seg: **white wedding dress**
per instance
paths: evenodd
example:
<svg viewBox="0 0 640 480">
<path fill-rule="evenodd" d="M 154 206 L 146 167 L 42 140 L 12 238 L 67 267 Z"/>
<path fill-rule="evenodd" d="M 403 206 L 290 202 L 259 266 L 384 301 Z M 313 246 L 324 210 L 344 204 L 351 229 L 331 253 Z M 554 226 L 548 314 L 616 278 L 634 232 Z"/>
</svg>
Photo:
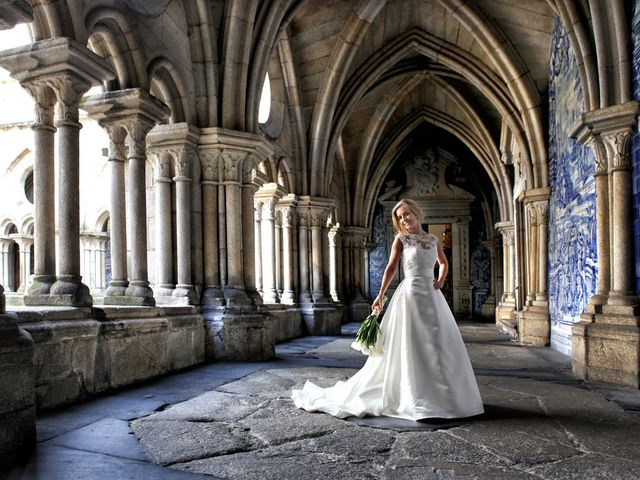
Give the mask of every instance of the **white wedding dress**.
<svg viewBox="0 0 640 480">
<path fill-rule="evenodd" d="M 385 416 L 414 420 L 431 417 L 442 418 L 461 418 L 483 413 L 483 405 L 469 358 L 452 313 L 441 291 L 433 287 L 438 238 L 430 234 L 399 235 L 403 244 L 402 265 L 404 276 L 389 303 L 381 323 L 382 353 L 376 356 L 370 356 L 363 367 L 352 378 L 328 388 L 322 388 L 307 380 L 302 390 L 292 390 L 292 399 L 297 407 L 310 411 L 322 411 L 341 418 L 352 416 L 362 417 L 366 415 Z"/>
</svg>

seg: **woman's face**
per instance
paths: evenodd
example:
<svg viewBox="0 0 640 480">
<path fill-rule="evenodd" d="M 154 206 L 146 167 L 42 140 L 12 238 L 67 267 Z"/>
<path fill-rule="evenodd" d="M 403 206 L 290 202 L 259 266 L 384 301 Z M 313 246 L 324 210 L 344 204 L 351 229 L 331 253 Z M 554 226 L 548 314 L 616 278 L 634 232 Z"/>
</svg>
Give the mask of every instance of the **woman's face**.
<svg viewBox="0 0 640 480">
<path fill-rule="evenodd" d="M 403 229 L 409 233 L 416 233 L 419 229 L 418 220 L 415 214 L 411 211 L 409 207 L 405 205 L 401 205 L 396 211 L 396 215 L 399 224 Z"/>
</svg>

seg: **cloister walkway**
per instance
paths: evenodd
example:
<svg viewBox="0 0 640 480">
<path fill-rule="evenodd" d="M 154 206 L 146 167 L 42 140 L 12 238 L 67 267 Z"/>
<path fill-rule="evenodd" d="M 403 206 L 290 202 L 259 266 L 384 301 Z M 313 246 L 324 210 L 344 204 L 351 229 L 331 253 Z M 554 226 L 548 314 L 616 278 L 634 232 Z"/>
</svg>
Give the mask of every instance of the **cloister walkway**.
<svg viewBox="0 0 640 480">
<path fill-rule="evenodd" d="M 550 349 L 524 346 L 497 331 L 493 324 L 465 321 L 459 324 L 477 376 L 486 412 L 479 417 L 451 422 L 412 422 L 380 419 L 340 420 L 324 414 L 299 411 L 289 399 L 289 391 L 309 378 L 325 386 L 350 375 L 365 361 L 361 354 L 349 348 L 358 324 L 346 324 L 340 337 L 304 337 L 277 346 L 277 359 L 269 362 L 208 364 L 37 416 L 38 447 L 28 462 L 0 475 L 10 480 L 135 479 L 341 479 L 489 479 L 640 478 L 640 391 L 581 382 L 572 378 L 569 357 Z"/>
</svg>

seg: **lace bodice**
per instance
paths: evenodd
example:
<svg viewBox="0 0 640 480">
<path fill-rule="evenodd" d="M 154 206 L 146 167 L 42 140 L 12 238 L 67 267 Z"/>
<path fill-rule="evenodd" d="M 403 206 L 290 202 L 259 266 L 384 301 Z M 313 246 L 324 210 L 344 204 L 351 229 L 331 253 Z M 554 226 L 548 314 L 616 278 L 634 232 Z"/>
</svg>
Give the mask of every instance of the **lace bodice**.
<svg viewBox="0 0 640 480">
<path fill-rule="evenodd" d="M 403 245 L 402 262 L 403 270 L 405 277 L 420 276 L 432 277 L 435 263 L 437 259 L 438 253 L 437 245 L 439 240 L 436 236 L 428 233 L 421 234 L 398 234 Z"/>
</svg>

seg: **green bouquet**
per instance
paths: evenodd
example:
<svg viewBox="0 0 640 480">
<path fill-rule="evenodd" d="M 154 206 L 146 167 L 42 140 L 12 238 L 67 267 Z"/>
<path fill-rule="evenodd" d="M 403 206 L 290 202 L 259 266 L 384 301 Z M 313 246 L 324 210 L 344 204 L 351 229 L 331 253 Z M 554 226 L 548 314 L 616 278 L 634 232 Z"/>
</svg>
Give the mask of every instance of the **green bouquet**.
<svg viewBox="0 0 640 480">
<path fill-rule="evenodd" d="M 374 356 L 381 353 L 382 341 L 381 329 L 378 321 L 378 317 L 382 309 L 382 307 L 373 311 L 361 324 L 356 336 L 356 340 L 352 343 L 351 347 L 367 355 Z M 387 301 L 387 297 L 383 296 L 383 305 Z"/>
</svg>

